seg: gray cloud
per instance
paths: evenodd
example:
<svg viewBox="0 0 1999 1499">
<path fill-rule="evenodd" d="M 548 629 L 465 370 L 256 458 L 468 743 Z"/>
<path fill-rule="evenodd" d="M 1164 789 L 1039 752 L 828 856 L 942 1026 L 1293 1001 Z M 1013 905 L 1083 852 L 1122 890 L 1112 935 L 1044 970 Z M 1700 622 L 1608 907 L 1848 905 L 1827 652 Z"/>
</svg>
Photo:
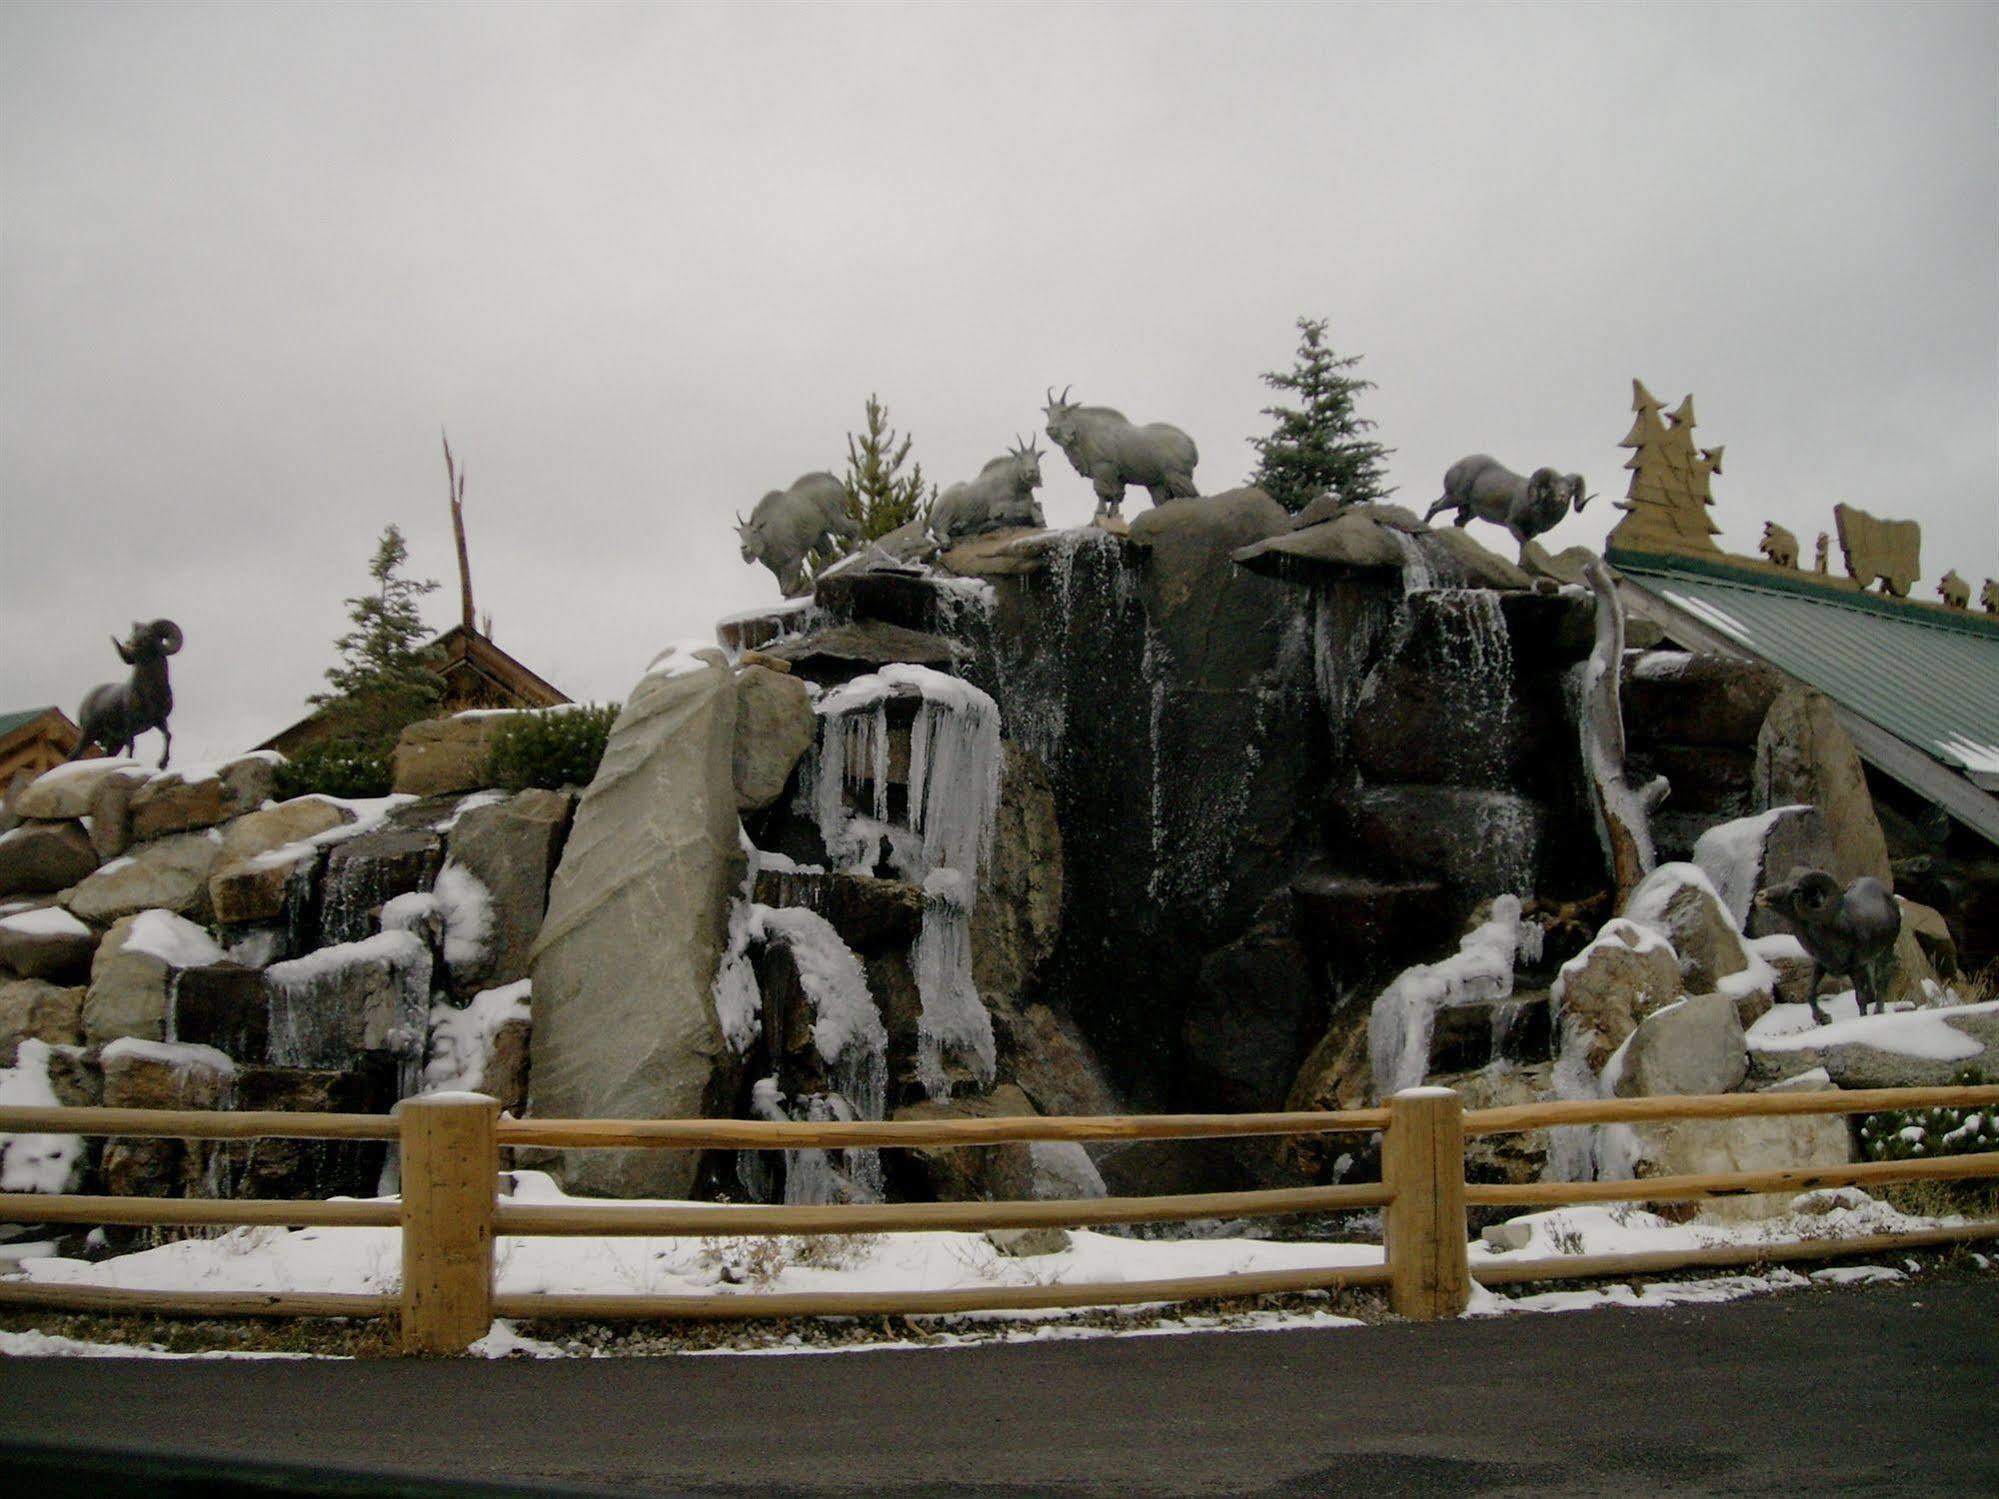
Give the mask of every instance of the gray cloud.
<svg viewBox="0 0 1999 1499">
<path fill-rule="evenodd" d="M 578 697 L 620 697 L 660 642 L 777 596 L 733 551 L 730 512 L 809 468 L 838 467 L 867 392 L 880 392 L 932 476 L 948 483 L 1034 427 L 1049 383 L 1194 432 L 1210 491 L 1243 478 L 1270 394 L 1256 376 L 1290 362 L 1298 314 L 1322 315 L 1379 388 L 1365 399 L 1404 499 L 1420 506 L 1463 452 L 1579 469 L 1617 498 L 1631 377 L 1670 402 L 1695 392 L 1704 443 L 1728 446 L 1716 511 L 1724 545 L 1748 551 L 1765 517 L 1813 535 L 1839 499 L 1924 521 L 1926 572 L 1994 573 L 1999 469 L 1999 15 L 1988 7 L 1474 8 L 95 8 L 14 5 L 0 23 L 0 707 L 74 703 L 116 668 L 105 637 L 134 617 L 170 613 L 186 626 L 176 730 L 190 754 L 233 751 L 291 721 L 316 687 L 382 524 L 405 527 L 418 571 L 446 580 L 428 613 L 439 627 L 456 615 L 438 424 L 466 460 L 476 586 L 501 643 Z M 1084 521 L 1088 487 L 1058 463 L 1044 493 L 1052 523 Z M 1615 515 L 1606 502 L 1564 525 L 1555 541 L 1598 543 Z"/>
</svg>

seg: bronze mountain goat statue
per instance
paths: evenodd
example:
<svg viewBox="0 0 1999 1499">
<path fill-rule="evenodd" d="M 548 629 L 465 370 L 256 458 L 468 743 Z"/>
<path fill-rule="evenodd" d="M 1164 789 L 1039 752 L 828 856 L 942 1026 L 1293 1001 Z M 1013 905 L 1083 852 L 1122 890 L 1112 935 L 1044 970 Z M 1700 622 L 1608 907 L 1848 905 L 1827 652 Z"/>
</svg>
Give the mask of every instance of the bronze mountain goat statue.
<svg viewBox="0 0 1999 1499">
<path fill-rule="evenodd" d="M 1064 453 L 1077 473 L 1093 483 L 1101 509 L 1116 514 L 1129 484 L 1146 488 L 1155 506 L 1174 498 L 1192 498 L 1198 494 L 1191 475 L 1199 459 L 1195 443 L 1185 432 L 1165 422 L 1136 426 L 1113 408 L 1068 403 L 1068 388 L 1058 399 L 1049 388 L 1045 411 L 1048 419 L 1045 431 Z"/>
<path fill-rule="evenodd" d="M 1528 540 L 1553 528 L 1572 508 L 1579 514 L 1588 498 L 1585 481 L 1579 474 L 1560 475 L 1554 468 L 1541 467 L 1524 479 L 1485 454 L 1474 454 L 1453 464 L 1444 478 L 1444 494 L 1430 509 L 1424 519 L 1433 520 L 1444 511 L 1455 510 L 1454 524 L 1463 528 L 1473 517 L 1505 527 L 1523 549 Z"/>
<path fill-rule="evenodd" d="M 139 734 L 156 728 L 164 736 L 160 769 L 167 767 L 172 745 L 168 721 L 173 705 L 166 658 L 180 651 L 185 640 L 182 631 L 172 620 L 160 619 L 144 624 L 134 622 L 128 642 L 113 641 L 115 650 L 133 669 L 127 681 L 94 686 L 84 698 L 78 712 L 79 740 L 68 759 L 75 760 L 94 744 L 109 754 L 131 756 Z"/>
<path fill-rule="evenodd" d="M 1866 1015 L 1871 1004 L 1877 1012 L 1885 1011 L 1886 990 L 1895 972 L 1894 951 L 1902 920 L 1899 904 L 1886 885 L 1875 878 L 1860 876 L 1842 890 L 1832 876 L 1821 870 L 1805 869 L 1785 883 L 1758 891 L 1756 905 L 1776 912 L 1795 928 L 1799 941 L 1813 962 L 1808 1001 L 1813 1020 L 1822 1025 L 1828 1022 L 1816 999 L 1819 981 L 1827 972 L 1848 977 L 1854 982 L 1859 1014 Z"/>
<path fill-rule="evenodd" d="M 962 538 L 1005 527 L 1045 527 L 1045 517 L 1032 491 L 1041 484 L 1040 453 L 1034 444 L 1017 442 L 1010 452 L 987 462 L 975 478 L 949 486 L 935 501 L 928 516 L 927 529 L 932 538 L 945 547 Z"/>
<path fill-rule="evenodd" d="M 786 597 L 800 596 L 810 586 L 804 567 L 810 554 L 827 541 L 849 541 L 859 538 L 859 526 L 848 513 L 845 488 L 835 475 L 824 471 L 802 475 L 787 489 L 769 491 L 758 504 L 747 521 L 736 513 L 743 562 L 762 562 L 776 577 Z"/>
</svg>

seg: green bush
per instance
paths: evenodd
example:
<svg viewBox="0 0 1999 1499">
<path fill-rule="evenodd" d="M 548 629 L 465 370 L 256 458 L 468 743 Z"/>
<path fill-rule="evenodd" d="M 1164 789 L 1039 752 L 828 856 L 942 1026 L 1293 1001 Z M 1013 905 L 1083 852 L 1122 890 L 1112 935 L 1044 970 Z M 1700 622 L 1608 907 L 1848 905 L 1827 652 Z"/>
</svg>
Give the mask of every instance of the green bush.
<svg viewBox="0 0 1999 1499">
<path fill-rule="evenodd" d="M 387 748 L 380 743 L 342 740 L 306 748 L 277 768 L 276 776 L 276 797 L 282 801 L 310 793 L 348 799 L 362 799 L 388 796 L 392 788 L 392 773 Z"/>
<path fill-rule="evenodd" d="M 1999 1151 L 1999 1110 L 1992 1107 L 1966 1109 L 1937 1107 L 1926 1109 L 1875 1113 L 1864 1117 L 1859 1128 L 1863 1154 L 1868 1160 L 1903 1160 Z M 1989 1080 L 1967 1070 L 1955 1079 L 1953 1086 L 1974 1086 Z"/>
<path fill-rule="evenodd" d="M 485 779 L 488 784 L 512 790 L 587 786 L 593 779 L 621 704 L 613 703 L 602 707 L 594 704 L 518 714 L 500 727 L 488 752 Z"/>
</svg>

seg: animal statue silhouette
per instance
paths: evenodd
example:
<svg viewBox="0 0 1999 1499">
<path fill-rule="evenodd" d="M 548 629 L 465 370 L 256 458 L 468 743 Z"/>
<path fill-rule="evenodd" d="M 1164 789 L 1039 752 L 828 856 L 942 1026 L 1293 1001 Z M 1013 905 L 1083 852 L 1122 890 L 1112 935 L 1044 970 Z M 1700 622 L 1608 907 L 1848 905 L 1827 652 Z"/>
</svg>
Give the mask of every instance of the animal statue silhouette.
<svg viewBox="0 0 1999 1499">
<path fill-rule="evenodd" d="M 786 597 L 801 595 L 809 586 L 804 564 L 812 552 L 824 544 L 855 540 L 861 535 L 857 524 L 848 513 L 846 491 L 840 480 L 828 471 L 803 475 L 787 489 L 768 491 L 747 520 L 736 513 L 742 560 L 747 563 L 762 562 L 776 576 Z"/>
<path fill-rule="evenodd" d="M 171 620 L 159 619 L 143 624 L 134 621 L 128 641 L 113 640 L 114 649 L 133 670 L 127 681 L 97 685 L 86 694 L 78 711 L 79 739 L 68 760 L 75 761 L 94 745 L 109 754 L 133 755 L 137 735 L 156 728 L 163 736 L 163 749 L 158 768 L 165 769 L 170 758 L 171 734 L 167 724 L 173 703 L 166 658 L 178 652 L 185 642 L 182 630 Z"/>
<path fill-rule="evenodd" d="M 1046 432 L 1066 456 L 1077 473 L 1092 482 L 1101 510 L 1116 515 L 1129 484 L 1146 488 L 1154 506 L 1175 498 L 1191 498 L 1198 495 L 1192 476 L 1199 457 L 1194 441 L 1185 432 L 1165 422 L 1137 426 L 1113 408 L 1069 403 L 1067 386 L 1059 398 L 1048 388 Z"/>
<path fill-rule="evenodd" d="M 988 461 L 975 478 L 949 486 L 932 505 L 927 521 L 928 534 L 942 545 L 986 531 L 1015 526 L 1045 526 L 1045 517 L 1032 492 L 1042 483 L 1039 449 L 1031 442 L 1017 442 L 1008 453 Z"/>
<path fill-rule="evenodd" d="M 1445 475 L 1443 496 L 1433 504 L 1424 519 L 1433 520 L 1444 511 L 1455 510 L 1454 525 L 1464 527 L 1473 517 L 1505 527 L 1523 549 L 1529 540 L 1551 529 L 1572 510 L 1579 514 L 1590 497 L 1581 474 L 1562 475 L 1552 467 L 1540 467 L 1524 479 L 1486 454 L 1473 454 L 1454 463 Z"/>
<path fill-rule="evenodd" d="M 1894 950 L 1902 922 L 1900 907 L 1886 885 L 1871 877 L 1858 877 L 1842 890 L 1835 878 L 1820 869 L 1805 869 L 1786 882 L 1758 891 L 1754 903 L 1779 915 L 1792 925 L 1813 965 L 1808 993 L 1809 1010 L 1816 1024 L 1828 1023 L 1816 997 L 1819 983 L 1826 972 L 1844 976 L 1853 981 L 1860 1015 L 1885 1011 L 1886 992 L 1895 972 Z"/>
</svg>

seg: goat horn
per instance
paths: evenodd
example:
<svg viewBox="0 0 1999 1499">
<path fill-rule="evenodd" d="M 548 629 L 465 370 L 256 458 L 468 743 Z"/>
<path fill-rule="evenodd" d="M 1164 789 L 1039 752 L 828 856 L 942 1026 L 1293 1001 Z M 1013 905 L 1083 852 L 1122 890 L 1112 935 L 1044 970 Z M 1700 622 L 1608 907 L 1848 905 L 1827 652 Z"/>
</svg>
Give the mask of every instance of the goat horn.
<svg viewBox="0 0 1999 1499">
<path fill-rule="evenodd" d="M 171 620 L 162 619 L 154 622 L 151 628 L 153 633 L 160 642 L 164 654 L 169 655 L 176 654 L 184 645 L 184 635 L 180 627 Z"/>
</svg>

